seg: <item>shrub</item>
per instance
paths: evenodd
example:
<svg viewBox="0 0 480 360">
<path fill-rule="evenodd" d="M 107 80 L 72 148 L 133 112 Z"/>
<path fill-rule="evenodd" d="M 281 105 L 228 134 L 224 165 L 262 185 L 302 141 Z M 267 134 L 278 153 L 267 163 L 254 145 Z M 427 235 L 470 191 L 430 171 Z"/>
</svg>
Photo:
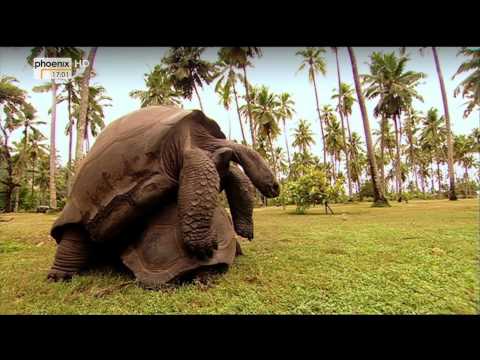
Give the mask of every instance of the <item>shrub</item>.
<svg viewBox="0 0 480 360">
<path fill-rule="evenodd" d="M 322 204 L 328 207 L 328 203 L 336 201 L 344 194 L 343 180 L 338 180 L 334 185 L 330 185 L 324 171 L 318 169 L 308 168 L 303 176 L 300 177 L 296 180 L 286 182 L 282 190 L 282 196 L 285 203 L 292 203 L 296 205 L 296 212 L 303 215 L 312 205 Z"/>
</svg>

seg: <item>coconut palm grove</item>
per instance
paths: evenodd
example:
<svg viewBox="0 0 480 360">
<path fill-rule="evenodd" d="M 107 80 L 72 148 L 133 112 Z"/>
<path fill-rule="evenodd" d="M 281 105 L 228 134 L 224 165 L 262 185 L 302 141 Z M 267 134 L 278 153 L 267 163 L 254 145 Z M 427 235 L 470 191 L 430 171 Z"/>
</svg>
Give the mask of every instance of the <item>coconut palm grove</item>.
<svg viewBox="0 0 480 360">
<path fill-rule="evenodd" d="M 174 47 L 161 49 L 161 56 L 144 71 L 128 74 L 140 82 L 123 81 L 115 59 L 108 70 L 97 65 L 113 56 L 110 48 L 34 47 L 7 54 L 6 47 L 0 53 L 0 313 L 51 314 L 168 314 L 190 313 L 213 314 L 479 314 L 478 195 L 480 188 L 480 47 L 449 48 L 456 55 L 444 60 L 445 48 L 344 48 L 334 47 L 278 48 L 268 62 L 264 59 L 272 48 L 248 47 Z M 95 270 L 65 283 L 48 284 L 44 279 L 55 253 L 55 242 L 49 235 L 50 228 L 68 199 L 76 170 L 104 128 L 115 119 L 108 116 L 121 107 L 120 115 L 157 104 L 200 110 L 218 123 L 228 139 L 254 148 L 267 162 L 281 185 L 280 196 L 270 200 L 255 192 L 255 241 L 241 241 L 244 252 L 224 275 L 152 292 L 137 287 L 128 275 L 109 270 Z M 88 60 L 88 66 L 74 69 L 74 76 L 64 81 L 33 81 L 33 60 L 38 57 Z M 118 49 L 118 63 L 142 63 L 142 57 L 127 49 Z M 21 71 L 31 71 L 32 81 L 23 82 L 7 63 L 20 64 Z M 109 71 L 118 77 L 118 87 L 102 81 L 102 76 Z M 117 101 L 119 92 L 137 107 Z M 220 202 L 229 207 L 224 193 L 219 194 Z M 257 71 L 263 60 L 264 77 Z M 274 76 L 281 69 L 286 79 Z"/>
</svg>

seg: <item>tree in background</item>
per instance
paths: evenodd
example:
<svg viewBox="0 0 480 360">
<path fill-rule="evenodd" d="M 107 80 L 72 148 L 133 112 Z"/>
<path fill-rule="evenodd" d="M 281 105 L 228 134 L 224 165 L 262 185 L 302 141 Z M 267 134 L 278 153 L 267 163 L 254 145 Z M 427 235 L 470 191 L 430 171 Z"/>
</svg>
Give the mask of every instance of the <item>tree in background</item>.
<svg viewBox="0 0 480 360">
<path fill-rule="evenodd" d="M 246 139 L 238 100 L 239 96 L 237 92 L 236 85 L 237 80 L 243 79 L 237 74 L 235 70 L 239 65 L 239 64 L 230 48 L 221 48 L 218 52 L 219 61 L 217 61 L 216 76 L 218 79 L 215 88 L 216 93 L 229 94 L 233 92 L 233 94 L 235 101 L 237 114 L 242 136 L 243 144 L 248 144 Z"/>
<path fill-rule="evenodd" d="M 364 97 L 361 87 L 360 78 L 358 73 L 356 57 L 353 48 L 349 47 L 348 50 L 351 63 L 357 97 L 360 108 L 366 141 L 367 147 L 367 153 L 371 176 L 374 196 L 373 195 L 374 201 L 373 206 L 389 206 L 388 202 L 384 195 L 383 191 L 378 180 L 378 170 L 373 148 L 373 144 Z"/>
<path fill-rule="evenodd" d="M 310 47 L 303 50 L 297 52 L 296 55 L 302 57 L 302 62 L 297 72 L 301 71 L 306 68 L 308 72 L 309 81 L 313 84 L 316 103 L 316 108 L 319 119 L 321 131 L 323 151 L 323 158 L 325 164 L 326 162 L 326 152 L 325 143 L 324 128 L 320 111 L 320 107 L 317 88 L 316 83 L 316 76 L 319 74 L 326 75 L 326 63 L 324 58 L 322 55 L 326 51 L 322 48 L 316 48 Z"/>
<path fill-rule="evenodd" d="M 279 107 L 279 103 L 275 94 L 271 93 L 266 86 L 262 86 L 259 91 L 254 103 L 252 104 L 251 115 L 258 127 L 258 136 L 267 140 L 270 154 L 273 160 L 273 169 L 275 177 L 277 176 L 277 162 L 275 156 L 273 140 L 280 134 L 280 130 L 278 126 L 278 122 L 281 115 Z"/>
<path fill-rule="evenodd" d="M 89 63 L 84 72 L 81 79 L 80 90 L 80 103 L 78 112 L 77 123 L 77 130 L 76 145 L 75 156 L 76 166 L 79 166 L 80 162 L 84 155 L 84 147 L 85 133 L 87 125 L 87 119 L 89 107 L 90 98 L 89 94 L 90 88 L 90 79 L 92 72 L 96 54 L 97 47 L 92 47 L 89 52 L 88 57 L 88 61 Z M 67 188 L 70 188 L 71 183 Z"/>
<path fill-rule="evenodd" d="M 246 107 L 246 114 L 248 115 L 252 144 L 253 148 L 256 148 L 256 138 L 254 128 L 254 121 L 252 113 L 252 107 L 255 97 L 251 93 L 251 87 L 249 84 L 247 74 L 247 67 L 253 66 L 251 60 L 257 57 L 262 57 L 262 50 L 258 47 L 227 47 L 221 49 L 223 59 L 227 59 L 227 62 L 239 69 L 243 71 L 243 82 L 245 91 Z"/>
<path fill-rule="evenodd" d="M 283 129 L 284 133 L 286 150 L 287 154 L 288 163 L 289 169 L 291 166 L 291 162 L 289 146 L 288 138 L 288 134 L 286 126 L 286 121 L 292 119 L 294 112 L 295 114 L 294 106 L 295 104 L 292 98 L 291 94 L 283 92 L 278 96 L 279 104 L 279 108 L 280 118 L 282 121 Z"/>
<path fill-rule="evenodd" d="M 410 109 L 413 99 L 423 101 L 423 99 L 415 89 L 421 79 L 425 77 L 425 74 L 418 72 L 406 70 L 406 65 L 409 60 L 408 56 L 402 55 L 398 58 L 394 52 L 385 54 L 375 52 L 371 54 L 370 70 L 370 74 L 362 76 L 363 80 L 368 85 L 365 96 L 371 99 L 376 98 L 380 98 L 374 110 L 374 116 L 382 115 L 386 118 L 391 118 L 393 122 L 395 130 L 396 157 L 395 161 L 396 177 L 396 185 L 398 197 L 398 202 L 402 201 L 402 190 L 403 184 L 401 174 L 401 156 L 400 152 L 401 142 L 401 115 Z"/>
<path fill-rule="evenodd" d="M 13 211 L 12 200 L 12 196 L 16 188 L 20 185 L 15 177 L 16 169 L 15 170 L 16 163 L 10 141 L 13 132 L 21 127 L 25 123 L 26 117 L 24 112 L 27 111 L 27 116 L 31 109 L 29 103 L 27 106 L 26 96 L 26 92 L 13 83 L 19 82 L 13 77 L 9 76 L 0 76 L 0 106 L 3 111 L 3 116 L 0 116 L 0 128 L 2 141 L 1 146 L 0 157 L 5 164 L 5 178 L 0 181 L 4 184 L 5 202 L 5 212 L 9 212 Z"/>
<path fill-rule="evenodd" d="M 463 46 L 457 55 L 463 55 L 469 58 L 469 59 L 461 64 L 452 78 L 453 79 L 457 76 L 464 73 L 469 72 L 469 74 L 458 86 L 454 91 L 454 95 L 456 98 L 461 92 L 462 98 L 468 99 L 466 103 L 467 107 L 464 113 L 465 118 L 469 116 L 471 112 L 477 109 L 480 111 L 480 48 L 471 49 Z"/>
<path fill-rule="evenodd" d="M 56 116 L 57 94 L 57 83 L 52 78 L 50 90 L 52 94 L 51 119 L 50 128 L 50 178 L 49 182 L 50 196 L 50 208 L 57 208 L 56 197 L 55 175 L 56 163 Z M 81 50 L 74 47 L 36 47 L 31 50 L 30 54 L 27 58 L 27 63 L 33 65 L 34 59 L 42 54 L 45 57 L 60 57 L 71 58 L 74 60 L 80 60 L 83 54 Z"/>
<path fill-rule="evenodd" d="M 432 47 L 433 56 L 434 58 L 437 75 L 439 79 L 439 83 L 442 97 L 442 101 L 444 110 L 444 115 L 446 131 L 447 153 L 447 160 L 449 180 L 449 200 L 457 200 L 455 189 L 454 165 L 453 154 L 453 143 L 451 126 L 450 115 L 448 105 L 448 100 L 444 82 L 443 74 L 441 68 L 440 62 L 436 47 Z"/>
<path fill-rule="evenodd" d="M 160 65 L 156 65 L 153 70 L 149 73 L 144 74 L 145 78 L 144 80 L 147 88 L 146 90 L 132 90 L 129 94 L 130 97 L 140 100 L 140 106 L 142 107 L 162 105 L 170 105 L 181 106 L 181 93 L 174 88 L 172 83 L 169 78 L 166 68 Z"/>
<path fill-rule="evenodd" d="M 215 72 L 215 68 L 213 64 L 201 58 L 205 48 L 197 47 L 171 47 L 162 60 L 162 64 L 165 66 L 169 79 L 173 85 L 174 89 L 180 93 L 185 98 L 191 100 L 193 92 L 196 94 L 201 110 L 204 111 L 201 99 L 197 87 L 202 88 L 204 84 L 209 84 L 214 78 Z"/>
</svg>

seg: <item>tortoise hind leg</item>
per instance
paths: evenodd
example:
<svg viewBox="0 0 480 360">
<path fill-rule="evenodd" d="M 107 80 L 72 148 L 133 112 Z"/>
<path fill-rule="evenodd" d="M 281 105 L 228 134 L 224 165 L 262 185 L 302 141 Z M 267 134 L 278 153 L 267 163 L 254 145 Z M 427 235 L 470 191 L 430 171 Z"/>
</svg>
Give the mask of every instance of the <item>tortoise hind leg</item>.
<svg viewBox="0 0 480 360">
<path fill-rule="evenodd" d="M 57 248 L 53 265 L 47 277 L 49 281 L 69 280 L 72 276 L 77 274 L 88 266 L 91 258 L 91 246 L 87 235 L 85 231 L 79 227 L 67 227 L 64 231 Z"/>
</svg>

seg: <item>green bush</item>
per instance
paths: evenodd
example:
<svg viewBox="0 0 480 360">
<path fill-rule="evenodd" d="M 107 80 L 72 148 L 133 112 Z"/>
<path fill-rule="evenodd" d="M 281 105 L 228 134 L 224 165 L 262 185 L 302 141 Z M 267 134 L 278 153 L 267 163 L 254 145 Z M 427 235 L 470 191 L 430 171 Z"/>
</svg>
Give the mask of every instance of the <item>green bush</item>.
<svg viewBox="0 0 480 360">
<path fill-rule="evenodd" d="M 466 181 L 463 179 L 456 182 L 456 192 L 457 196 L 460 196 L 465 198 L 468 197 L 476 197 L 480 189 L 480 187 L 478 183 L 474 181 L 470 180 L 471 181 Z"/>
<path fill-rule="evenodd" d="M 295 180 L 287 182 L 283 187 L 280 202 L 284 201 L 287 204 L 292 204 L 296 205 L 296 212 L 303 215 L 311 206 L 321 204 L 327 205 L 332 202 L 338 201 L 344 194 L 343 180 L 339 179 L 334 185 L 330 184 L 324 171 L 319 169 L 309 168 L 304 175 Z"/>
</svg>

